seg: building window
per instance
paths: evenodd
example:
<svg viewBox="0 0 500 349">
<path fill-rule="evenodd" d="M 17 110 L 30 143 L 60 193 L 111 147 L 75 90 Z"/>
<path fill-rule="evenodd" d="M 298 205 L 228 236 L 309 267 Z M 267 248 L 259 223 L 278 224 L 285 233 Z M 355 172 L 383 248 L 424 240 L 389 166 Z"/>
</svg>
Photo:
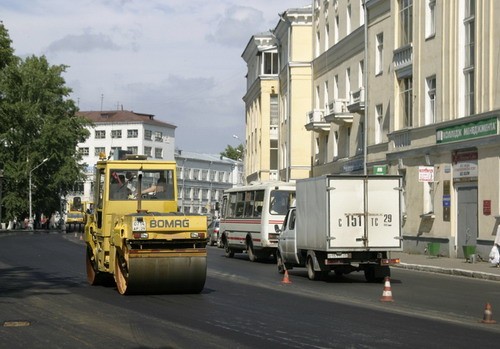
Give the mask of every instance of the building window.
<svg viewBox="0 0 500 349">
<path fill-rule="evenodd" d="M 263 74 L 266 75 L 273 75 L 278 74 L 278 54 L 275 52 L 264 52 L 263 55 Z"/>
<path fill-rule="evenodd" d="M 270 126 L 278 126 L 279 122 L 278 97 L 278 95 L 274 94 L 273 93 L 270 97 Z"/>
<path fill-rule="evenodd" d="M 412 77 L 411 77 L 400 80 L 400 100 L 401 112 L 403 120 L 403 128 L 412 127 L 413 125 L 413 118 L 412 114 L 413 108 L 413 104 L 412 81 Z"/>
<path fill-rule="evenodd" d="M 359 11 L 360 17 L 360 26 L 364 25 L 365 21 L 365 4 L 364 6 L 365 0 L 360 0 L 360 13 Z"/>
<path fill-rule="evenodd" d="M 339 18 L 338 14 L 335 18 L 335 25 L 334 40 L 334 44 L 337 44 L 339 40 Z"/>
<path fill-rule="evenodd" d="M 325 27 L 325 37 L 324 39 L 325 51 L 327 51 L 329 47 L 329 35 L 330 37 L 329 33 L 330 27 L 329 29 L 329 24 L 326 24 Z"/>
<path fill-rule="evenodd" d="M 465 71 L 465 107 L 466 115 L 473 115 L 475 112 L 475 103 L 474 98 L 475 100 L 474 85 L 474 78 L 475 76 L 473 68 L 472 70 Z"/>
<path fill-rule="evenodd" d="M 321 41 L 320 40 L 320 34 L 318 30 L 316 33 L 315 39 L 316 37 L 315 53 L 315 57 L 317 57 L 319 56 L 321 51 L 320 50 Z"/>
<path fill-rule="evenodd" d="M 329 110 L 328 102 L 329 104 L 329 90 L 328 81 L 325 81 L 324 84 L 324 110 L 328 113 L 332 112 Z"/>
<path fill-rule="evenodd" d="M 106 137 L 106 131 L 104 130 L 96 130 L 95 133 L 95 139 L 105 139 Z"/>
<path fill-rule="evenodd" d="M 413 5 L 412 7 L 413 0 L 399 0 L 399 17 L 400 21 L 399 40 L 400 47 L 405 46 L 412 43 L 413 17 Z"/>
<path fill-rule="evenodd" d="M 87 147 L 83 147 L 79 148 L 79 153 L 83 156 L 88 156 L 89 154 L 89 148 Z"/>
<path fill-rule="evenodd" d="M 351 85 L 351 73 L 350 68 L 347 68 L 346 71 L 346 76 L 345 87 L 346 91 L 345 92 L 345 97 L 348 101 L 350 97 Z"/>
<path fill-rule="evenodd" d="M 351 32 L 351 6 L 350 3 L 347 7 L 346 20 L 346 35 L 349 35 Z"/>
<path fill-rule="evenodd" d="M 121 147 L 111 147 L 111 153 L 114 154 L 118 154 L 118 153 L 121 149 Z"/>
<path fill-rule="evenodd" d="M 162 132 L 158 131 L 157 131 L 155 132 L 154 133 L 154 139 L 155 141 L 159 141 L 161 142 L 163 140 L 162 135 L 163 137 Z"/>
<path fill-rule="evenodd" d="M 138 130 L 136 129 L 130 129 L 132 130 L 127 130 L 127 138 L 138 138 Z"/>
<path fill-rule="evenodd" d="M 122 138 L 122 131 L 120 130 L 112 130 L 111 133 L 111 138 Z"/>
<path fill-rule="evenodd" d="M 427 4 L 426 3 L 425 16 L 425 22 L 426 38 L 434 37 L 435 33 L 435 8 L 436 0 L 426 0 Z"/>
<path fill-rule="evenodd" d="M 382 142 L 383 119 L 383 106 L 382 104 L 378 104 L 375 108 L 375 144 L 378 144 Z"/>
<path fill-rule="evenodd" d="M 127 147 L 127 149 L 130 153 L 131 151 L 131 154 L 138 154 L 138 148 L 137 146 L 133 146 L 131 147 Z"/>
<path fill-rule="evenodd" d="M 223 171 L 219 171 L 218 176 L 218 182 L 219 182 L 223 183 L 225 179 L 225 172 Z"/>
<path fill-rule="evenodd" d="M 152 147 L 146 146 L 144 148 L 144 155 L 149 156 L 147 157 L 152 157 Z"/>
<path fill-rule="evenodd" d="M 465 115 L 473 115 L 475 112 L 475 72 L 474 68 L 475 62 L 475 12 L 476 0 L 465 0 L 465 16 L 464 21 L 465 37 L 464 50 L 465 58 L 464 62 L 465 66 L 464 72 L 465 86 L 465 97 L 464 101 L 465 105 Z"/>
<path fill-rule="evenodd" d="M 359 62 L 358 77 L 358 86 L 359 88 L 363 87 L 364 83 L 364 60 L 362 60 Z"/>
<path fill-rule="evenodd" d="M 94 155 L 97 156 L 99 156 L 100 153 L 105 153 L 105 147 L 95 147 Z"/>
<path fill-rule="evenodd" d="M 378 75 L 383 73 L 383 33 L 381 33 L 376 35 L 376 48 L 375 63 L 376 65 L 375 70 L 375 74 Z"/>
<path fill-rule="evenodd" d="M 278 170 L 278 141 L 276 140 L 270 140 L 270 170 Z"/>
<path fill-rule="evenodd" d="M 145 130 L 144 133 L 144 139 L 147 140 L 152 140 L 152 131 L 150 130 Z"/>
<path fill-rule="evenodd" d="M 155 158 L 160 159 L 164 158 L 163 157 L 163 149 L 161 148 L 155 148 Z"/>
<path fill-rule="evenodd" d="M 333 93 L 333 99 L 336 100 L 338 99 L 339 93 L 339 79 L 338 75 L 336 75 L 334 76 Z"/>
<path fill-rule="evenodd" d="M 425 125 L 432 124 L 436 122 L 436 78 L 437 77 L 433 76 L 426 79 L 426 100 L 425 121 Z"/>
</svg>

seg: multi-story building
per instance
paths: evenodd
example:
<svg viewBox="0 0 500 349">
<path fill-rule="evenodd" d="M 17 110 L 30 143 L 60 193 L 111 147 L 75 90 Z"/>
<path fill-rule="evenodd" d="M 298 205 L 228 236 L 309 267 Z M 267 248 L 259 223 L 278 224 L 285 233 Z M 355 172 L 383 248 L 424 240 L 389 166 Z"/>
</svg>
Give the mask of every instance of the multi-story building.
<svg viewBox="0 0 500 349">
<path fill-rule="evenodd" d="M 248 66 L 246 103 L 247 177 L 248 181 L 266 179 L 265 172 L 276 173 L 276 179 L 292 180 L 305 174 L 293 171 L 293 160 L 297 150 L 293 145 L 294 140 L 309 150 L 311 176 L 330 174 L 397 174 L 403 177 L 403 223 L 404 249 L 409 252 L 424 252 L 429 244 L 438 245 L 439 254 L 460 258 L 473 246 L 482 257 L 488 255 L 496 235 L 500 220 L 500 141 L 498 122 L 500 111 L 500 91 L 497 78 L 500 74 L 498 60 L 500 49 L 494 38 L 500 34 L 500 2 L 467 0 L 447 1 L 423 0 L 313 0 L 312 8 L 284 11 L 275 30 L 252 37 L 243 54 Z M 288 121 L 301 118 L 293 113 L 294 103 L 301 100 L 310 102 L 304 125 L 311 137 L 304 136 L 301 129 L 286 126 Z M 307 81 L 307 57 L 304 52 L 310 43 L 311 84 L 309 89 L 292 89 L 299 77 Z M 298 35 L 297 23 L 310 21 L 311 39 Z M 278 66 L 266 71 L 274 57 L 278 57 Z M 302 50 L 300 59 L 293 54 L 299 46 Z M 295 74 L 298 61 L 301 66 L 300 74 Z M 304 20 L 308 16 L 301 11 L 310 12 L 311 20 Z"/>
<path fill-rule="evenodd" d="M 281 180 L 287 181 L 307 177 L 311 169 L 310 158 L 310 136 L 306 130 L 304 120 L 310 104 L 311 87 L 311 7 L 289 9 L 282 14 L 274 31 L 253 35 L 241 56 L 247 64 L 247 91 L 243 98 L 246 108 L 246 139 L 245 170 L 247 184 L 256 181 Z"/>
<path fill-rule="evenodd" d="M 89 127 L 90 135 L 86 141 L 78 144 L 79 151 L 82 156 L 82 160 L 87 166 L 86 172 L 87 180 L 79 190 L 79 193 L 71 193 L 82 195 L 82 200 L 92 200 L 94 167 L 98 160 L 100 152 L 106 154 L 110 157 L 119 150 L 124 150 L 136 154 L 146 155 L 152 158 L 174 161 L 175 133 L 176 126 L 155 119 L 154 115 L 134 112 L 125 110 L 116 110 L 112 111 L 83 111 L 76 113 L 91 121 L 93 125 Z"/>
<path fill-rule="evenodd" d="M 310 126 L 318 139 L 319 149 L 313 171 L 314 176 L 329 173 L 381 173 L 399 174 L 403 177 L 404 247 L 408 252 L 423 252 L 429 243 L 439 244 L 439 254 L 461 257 L 472 245 L 482 257 L 488 255 L 496 235 L 499 219 L 500 188 L 498 179 L 500 171 L 500 137 L 498 133 L 500 98 L 497 77 L 500 73 L 498 62 L 500 48 L 494 39 L 499 33 L 500 2 L 465 0 L 458 1 L 366 0 L 353 1 L 313 0 L 314 29 L 313 94 L 311 113 L 318 112 L 330 126 L 315 124 Z M 345 99 L 345 106 L 337 108 L 336 99 Z"/>
<path fill-rule="evenodd" d="M 243 165 L 242 161 L 237 161 L 218 155 L 197 153 L 185 151 L 177 150 L 175 156 L 177 167 L 178 203 L 179 211 L 187 213 L 195 213 L 206 214 L 214 217 L 218 217 L 220 212 L 220 206 L 224 190 L 234 186 L 243 184 Z"/>
</svg>

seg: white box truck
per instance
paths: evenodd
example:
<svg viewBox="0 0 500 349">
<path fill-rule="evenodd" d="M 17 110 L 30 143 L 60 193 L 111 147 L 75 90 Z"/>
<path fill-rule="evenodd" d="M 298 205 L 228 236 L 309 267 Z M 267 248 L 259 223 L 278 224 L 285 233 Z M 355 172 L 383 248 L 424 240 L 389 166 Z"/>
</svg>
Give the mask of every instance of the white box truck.
<svg viewBox="0 0 500 349">
<path fill-rule="evenodd" d="M 363 271 L 368 282 L 379 282 L 390 275 L 390 265 L 399 263 L 399 259 L 390 257 L 390 251 L 402 251 L 401 210 L 402 180 L 400 176 L 326 175 L 296 181 L 296 205 L 289 210 L 282 227 L 274 226 L 279 233 L 277 257 L 278 271 L 282 273 L 294 267 L 307 267 L 309 280 L 323 279 L 332 270 L 337 276 L 355 271 Z"/>
</svg>

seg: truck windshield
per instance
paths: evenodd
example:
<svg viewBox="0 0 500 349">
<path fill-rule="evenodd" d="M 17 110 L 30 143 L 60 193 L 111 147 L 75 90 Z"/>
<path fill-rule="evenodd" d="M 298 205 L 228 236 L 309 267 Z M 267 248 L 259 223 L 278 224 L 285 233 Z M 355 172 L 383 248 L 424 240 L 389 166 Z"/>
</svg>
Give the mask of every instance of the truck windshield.
<svg viewBox="0 0 500 349">
<path fill-rule="evenodd" d="M 135 170 L 128 170 L 112 169 L 110 175 L 109 200 L 136 200 L 140 194 L 143 200 L 175 200 L 174 193 L 174 179 L 172 170 L 142 170 L 142 182 L 141 193 L 138 193 L 138 181 L 139 171 Z"/>
</svg>

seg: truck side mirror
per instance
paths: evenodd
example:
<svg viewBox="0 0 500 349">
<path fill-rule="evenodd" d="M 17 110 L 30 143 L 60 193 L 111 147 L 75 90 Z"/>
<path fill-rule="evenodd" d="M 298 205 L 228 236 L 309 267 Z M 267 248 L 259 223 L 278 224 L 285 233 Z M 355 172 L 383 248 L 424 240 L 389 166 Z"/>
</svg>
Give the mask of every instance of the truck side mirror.
<svg viewBox="0 0 500 349">
<path fill-rule="evenodd" d="M 281 232 L 281 230 L 278 224 L 275 224 L 274 227 L 276 233 L 280 234 Z"/>
</svg>

